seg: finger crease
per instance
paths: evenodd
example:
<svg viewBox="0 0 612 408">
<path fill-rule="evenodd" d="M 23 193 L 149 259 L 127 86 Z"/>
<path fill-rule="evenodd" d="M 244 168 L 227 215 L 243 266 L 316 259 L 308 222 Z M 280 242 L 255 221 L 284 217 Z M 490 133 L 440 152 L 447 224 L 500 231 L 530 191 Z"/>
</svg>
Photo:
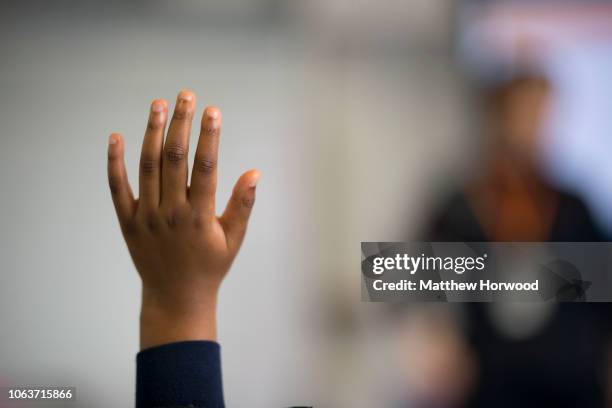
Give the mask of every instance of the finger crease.
<svg viewBox="0 0 612 408">
<path fill-rule="evenodd" d="M 204 129 L 204 133 L 208 136 L 217 136 L 219 133 L 219 129 L 215 127 L 205 127 Z"/>
<path fill-rule="evenodd" d="M 197 171 L 205 174 L 209 174 L 213 172 L 213 171 L 216 167 L 216 162 L 213 160 L 206 159 L 202 158 L 203 159 L 197 159 L 194 165 Z"/>
<path fill-rule="evenodd" d="M 150 175 L 153 174 L 158 167 L 158 163 L 157 160 L 151 159 L 143 159 L 141 162 L 141 167 L 142 173 L 146 175 Z"/>
<path fill-rule="evenodd" d="M 166 146 L 165 154 L 168 161 L 173 162 L 179 162 L 183 160 L 185 158 L 186 152 L 185 148 L 179 145 L 168 145 L 170 146 Z"/>
<path fill-rule="evenodd" d="M 250 209 L 254 206 L 255 200 L 253 199 L 242 199 L 241 202 L 243 206 Z"/>
</svg>

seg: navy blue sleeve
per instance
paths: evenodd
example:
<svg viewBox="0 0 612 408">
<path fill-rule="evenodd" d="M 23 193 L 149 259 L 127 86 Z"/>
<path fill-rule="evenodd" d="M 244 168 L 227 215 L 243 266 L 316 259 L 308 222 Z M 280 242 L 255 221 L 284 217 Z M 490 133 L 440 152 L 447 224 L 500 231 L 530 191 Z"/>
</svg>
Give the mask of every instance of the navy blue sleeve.
<svg viewBox="0 0 612 408">
<path fill-rule="evenodd" d="M 158 346 L 143 350 L 137 354 L 136 403 L 136 408 L 186 407 L 209 408 L 224 408 L 221 373 L 220 348 L 218 343 L 210 341 L 185 341 Z"/>
</svg>

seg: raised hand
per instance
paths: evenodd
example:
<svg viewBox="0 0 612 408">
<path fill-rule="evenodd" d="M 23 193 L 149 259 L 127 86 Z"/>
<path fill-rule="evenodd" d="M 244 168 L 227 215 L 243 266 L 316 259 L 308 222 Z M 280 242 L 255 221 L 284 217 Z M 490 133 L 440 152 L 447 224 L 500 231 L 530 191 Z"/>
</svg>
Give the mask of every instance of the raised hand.
<svg viewBox="0 0 612 408">
<path fill-rule="evenodd" d="M 140 157 L 139 198 L 135 199 L 128 182 L 124 159 L 124 140 L 120 133 L 110 134 L 108 150 L 108 176 L 111 193 L 123 235 L 143 284 L 141 318 L 141 348 L 184 340 L 216 340 L 216 303 L 219 286 L 230 267 L 242 243 L 255 198 L 255 188 L 260 175 L 257 170 L 246 171 L 238 180 L 225 210 L 221 216 L 216 216 L 215 205 L 218 149 L 222 118 L 218 107 L 208 107 L 204 110 L 191 178 L 192 185 L 188 186 L 188 158 L 189 137 L 196 104 L 195 95 L 189 91 L 181 91 L 178 95 L 174 112 L 164 141 L 168 107 L 165 100 L 157 99 L 152 102 Z"/>
</svg>

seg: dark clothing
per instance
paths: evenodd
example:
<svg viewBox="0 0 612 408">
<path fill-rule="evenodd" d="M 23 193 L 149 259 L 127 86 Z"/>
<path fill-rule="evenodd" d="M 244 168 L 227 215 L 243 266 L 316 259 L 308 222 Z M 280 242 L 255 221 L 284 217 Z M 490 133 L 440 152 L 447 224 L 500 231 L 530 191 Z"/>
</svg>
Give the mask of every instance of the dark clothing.
<svg viewBox="0 0 612 408">
<path fill-rule="evenodd" d="M 466 317 L 465 335 L 477 357 L 478 373 L 478 385 L 465 406 L 472 407 L 513 407 L 605 407 L 605 383 L 612 329 L 612 314 L 610 304 L 592 303 L 561 303 L 553 305 L 554 309 L 538 331 L 525 338 L 514 339 L 500 331 L 491 312 L 493 305 L 481 303 L 468 303 L 457 306 Z M 429 230 L 425 235 L 426 241 L 453 242 L 483 242 L 488 241 L 464 194 L 455 194 L 433 221 Z M 592 242 L 603 241 L 604 237 L 593 220 L 588 210 L 581 200 L 569 194 L 560 193 L 558 211 L 551 228 L 550 241 L 565 242 Z"/>
<path fill-rule="evenodd" d="M 444 207 L 433 220 L 425 234 L 428 241 L 436 242 L 485 242 L 490 240 L 482 229 L 464 194 L 457 193 L 450 198 Z M 559 193 L 559 200 L 557 214 L 553 224 L 548 242 L 600 242 L 606 240 L 604 235 L 598 227 L 584 203 L 577 197 L 567 193 Z"/>
<path fill-rule="evenodd" d="M 218 343 L 210 341 L 187 341 L 168 344 L 143 350 L 137 354 L 136 408 L 177 408 L 181 407 L 214 408 L 224 408 L 221 373 L 220 348 Z"/>
</svg>

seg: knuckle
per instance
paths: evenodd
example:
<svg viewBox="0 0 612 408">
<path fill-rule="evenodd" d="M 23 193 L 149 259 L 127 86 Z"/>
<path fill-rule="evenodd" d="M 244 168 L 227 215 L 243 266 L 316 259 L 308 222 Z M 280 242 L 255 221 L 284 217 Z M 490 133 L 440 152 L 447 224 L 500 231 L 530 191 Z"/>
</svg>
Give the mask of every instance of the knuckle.
<svg viewBox="0 0 612 408">
<path fill-rule="evenodd" d="M 218 127 L 210 126 L 206 126 L 206 124 L 203 128 L 203 133 L 208 136 L 218 136 L 220 132 L 220 130 Z"/>
<path fill-rule="evenodd" d="M 241 200 L 241 205 L 246 208 L 250 209 L 253 208 L 255 201 L 255 199 L 253 198 L 244 198 L 242 199 Z"/>
<path fill-rule="evenodd" d="M 142 212 L 140 218 L 140 222 L 142 225 L 144 230 L 150 232 L 156 232 L 160 229 L 161 221 L 157 212 L 151 209 L 147 209 Z"/>
<path fill-rule="evenodd" d="M 151 175 L 155 173 L 159 166 L 159 164 L 158 160 L 147 158 L 143 158 L 140 163 L 140 165 L 141 171 L 143 175 Z"/>
<path fill-rule="evenodd" d="M 165 151 L 165 156 L 168 161 L 172 163 L 176 163 L 180 162 L 184 160 L 187 153 L 185 148 L 182 145 L 173 144 L 166 146 Z"/>
<path fill-rule="evenodd" d="M 176 109 L 173 114 L 173 119 L 178 120 L 184 120 L 191 119 L 192 113 L 190 110 L 186 109 Z"/>
<path fill-rule="evenodd" d="M 209 174 L 213 172 L 216 168 L 217 164 L 215 160 L 207 159 L 208 158 L 199 157 L 201 158 L 196 158 L 194 164 L 194 168 L 200 173 L 205 174 Z"/>
<path fill-rule="evenodd" d="M 196 230 L 200 230 L 204 228 L 205 224 L 204 216 L 198 211 L 194 211 L 192 214 L 192 223 Z"/>
<path fill-rule="evenodd" d="M 144 222 L 146 227 L 149 232 L 156 232 L 159 230 L 160 224 L 160 220 L 157 214 L 153 212 L 150 212 L 144 215 Z"/>
<path fill-rule="evenodd" d="M 135 219 L 131 219 L 121 222 L 121 228 L 123 233 L 126 238 L 130 238 L 135 236 L 138 232 L 138 224 Z"/>
<path fill-rule="evenodd" d="M 172 209 L 168 210 L 164 217 L 166 225 L 171 229 L 175 229 L 180 223 L 180 217 L 179 210 L 177 209 Z"/>
</svg>

